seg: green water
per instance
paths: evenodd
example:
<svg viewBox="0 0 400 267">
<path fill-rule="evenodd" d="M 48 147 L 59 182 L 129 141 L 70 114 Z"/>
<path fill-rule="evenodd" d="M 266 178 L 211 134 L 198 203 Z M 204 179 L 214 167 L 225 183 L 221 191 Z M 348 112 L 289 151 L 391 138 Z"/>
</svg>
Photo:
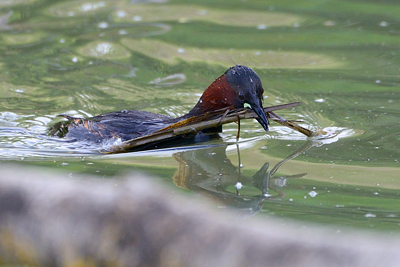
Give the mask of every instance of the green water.
<svg viewBox="0 0 400 267">
<path fill-rule="evenodd" d="M 169 184 L 171 192 L 184 192 L 188 198 L 212 199 L 221 212 L 231 206 L 240 217 L 278 217 L 333 225 L 334 229 L 353 227 L 400 232 L 399 118 L 400 114 L 400 5 L 395 1 L 319 0 L 301 1 L 230 0 L 216 1 L 136 1 L 68 1 L 20 0 L 0 3 L 0 164 L 16 163 L 25 166 L 41 166 L 62 172 L 67 178 L 81 172 L 110 179 L 128 172 L 147 173 L 161 183 Z M 235 143 L 237 128 L 235 124 L 226 125 L 220 138 L 188 148 L 101 156 L 95 151 L 81 148 L 75 143 L 46 136 L 46 129 L 60 119 L 55 116 L 61 114 L 85 117 L 123 109 L 136 109 L 176 116 L 186 114 L 196 102 L 205 88 L 228 68 L 236 64 L 244 64 L 254 69 L 260 75 L 265 91 L 264 106 L 300 101 L 302 106 L 277 112 L 286 119 L 301 120 L 302 126 L 315 130 L 327 130 L 330 134 L 326 138 L 309 140 L 300 134 L 274 123 L 267 134 L 256 121 L 242 121 L 238 150 Z M 297 150 L 298 155 L 277 168 L 273 167 Z"/>
</svg>

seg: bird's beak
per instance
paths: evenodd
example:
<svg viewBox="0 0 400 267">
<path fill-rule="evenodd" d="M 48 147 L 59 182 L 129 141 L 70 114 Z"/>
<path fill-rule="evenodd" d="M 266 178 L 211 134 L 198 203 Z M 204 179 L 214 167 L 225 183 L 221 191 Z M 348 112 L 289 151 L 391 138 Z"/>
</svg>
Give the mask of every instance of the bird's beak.
<svg viewBox="0 0 400 267">
<path fill-rule="evenodd" d="M 259 117 L 255 119 L 263 126 L 263 127 L 265 131 L 269 131 L 269 122 L 264 112 L 263 108 L 261 104 L 261 101 L 257 101 L 258 104 L 252 105 L 251 104 L 251 108 L 257 115 Z"/>
</svg>

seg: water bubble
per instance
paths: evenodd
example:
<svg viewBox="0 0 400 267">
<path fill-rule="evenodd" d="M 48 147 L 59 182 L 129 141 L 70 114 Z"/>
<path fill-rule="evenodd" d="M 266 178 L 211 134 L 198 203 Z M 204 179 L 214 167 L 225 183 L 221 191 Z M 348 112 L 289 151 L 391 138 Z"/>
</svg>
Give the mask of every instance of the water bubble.
<svg viewBox="0 0 400 267">
<path fill-rule="evenodd" d="M 124 11 L 118 11 L 117 14 L 117 16 L 121 18 L 126 16 L 126 12 Z"/>
<path fill-rule="evenodd" d="M 310 191 L 308 194 L 309 196 L 314 198 L 315 197 L 316 197 L 318 193 L 314 191 Z"/>
<path fill-rule="evenodd" d="M 371 213 L 366 213 L 364 216 L 364 217 L 369 218 L 374 218 L 377 216 L 375 214 Z"/>
<path fill-rule="evenodd" d="M 318 103 L 321 103 L 326 101 L 322 98 L 318 99 L 313 100 Z"/>
<path fill-rule="evenodd" d="M 78 58 L 77 57 L 73 57 L 72 60 L 72 62 L 76 63 L 77 61 L 78 63 Z"/>
<path fill-rule="evenodd" d="M 108 28 L 108 23 L 106 22 L 100 22 L 98 25 L 99 28 L 104 28 L 102 29 L 107 28 Z"/>
<path fill-rule="evenodd" d="M 262 30 L 268 29 L 267 28 L 267 26 L 265 24 L 261 24 L 257 26 L 257 29 Z"/>
<path fill-rule="evenodd" d="M 112 51 L 113 47 L 113 45 L 109 43 L 103 42 L 105 43 L 100 43 L 96 45 L 97 46 L 93 48 L 92 51 L 95 52 L 100 55 L 104 55 L 110 53 Z"/>
<path fill-rule="evenodd" d="M 79 9 L 83 11 L 84 12 L 92 11 L 105 6 L 105 3 L 103 2 L 100 2 L 96 3 L 85 3 L 81 5 Z"/>
<path fill-rule="evenodd" d="M 243 187 L 242 183 L 238 182 L 235 184 L 236 189 L 239 190 Z"/>
</svg>

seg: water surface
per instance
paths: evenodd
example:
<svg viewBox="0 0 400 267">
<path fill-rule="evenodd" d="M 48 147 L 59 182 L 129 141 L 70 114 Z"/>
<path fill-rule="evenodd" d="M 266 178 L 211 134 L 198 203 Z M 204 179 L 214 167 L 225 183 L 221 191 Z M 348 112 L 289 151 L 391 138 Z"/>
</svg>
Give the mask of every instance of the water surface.
<svg viewBox="0 0 400 267">
<path fill-rule="evenodd" d="M 187 198 L 212 199 L 221 212 L 227 208 L 233 208 L 240 218 L 257 217 L 279 217 L 331 225 L 338 230 L 353 227 L 396 232 L 400 230 L 399 190 L 400 186 L 399 166 L 400 68 L 399 6 L 396 2 L 364 1 L 217 1 L 71 1 L 19 0 L 0 4 L 0 164 L 16 163 L 25 166 L 41 166 L 73 176 L 77 173 L 87 173 L 110 179 L 128 172 L 144 172 L 164 183 L 171 184 L 171 192 L 187 192 Z M 300 134 L 275 123 L 267 134 L 256 121 L 242 121 L 240 140 L 236 145 L 237 124 L 226 125 L 219 139 L 187 147 L 114 155 L 101 155 L 95 150 L 82 147 L 73 142 L 46 136 L 48 127 L 61 120 L 57 114 L 86 117 L 122 109 L 137 109 L 180 117 L 192 108 L 205 88 L 228 68 L 236 64 L 244 64 L 254 69 L 261 77 L 265 90 L 264 106 L 299 101 L 303 103 L 300 107 L 278 112 L 284 118 L 296 120 L 309 129 L 329 131 L 329 137 L 309 140 Z"/>
</svg>

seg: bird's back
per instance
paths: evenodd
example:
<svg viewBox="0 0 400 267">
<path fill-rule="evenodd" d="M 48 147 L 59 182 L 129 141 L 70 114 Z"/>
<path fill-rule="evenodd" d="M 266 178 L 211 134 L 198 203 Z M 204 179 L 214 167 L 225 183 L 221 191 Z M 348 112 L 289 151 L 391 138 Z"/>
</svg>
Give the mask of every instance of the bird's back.
<svg viewBox="0 0 400 267">
<path fill-rule="evenodd" d="M 93 143 L 100 143 L 114 138 L 124 141 L 150 134 L 174 123 L 180 120 L 178 118 L 174 118 L 164 115 L 144 111 L 132 110 L 122 110 L 108 113 L 89 118 L 76 118 L 65 115 L 61 115 L 68 119 L 68 121 L 59 122 L 50 129 L 50 134 L 56 136 L 65 137 L 79 141 L 87 141 Z"/>
</svg>

